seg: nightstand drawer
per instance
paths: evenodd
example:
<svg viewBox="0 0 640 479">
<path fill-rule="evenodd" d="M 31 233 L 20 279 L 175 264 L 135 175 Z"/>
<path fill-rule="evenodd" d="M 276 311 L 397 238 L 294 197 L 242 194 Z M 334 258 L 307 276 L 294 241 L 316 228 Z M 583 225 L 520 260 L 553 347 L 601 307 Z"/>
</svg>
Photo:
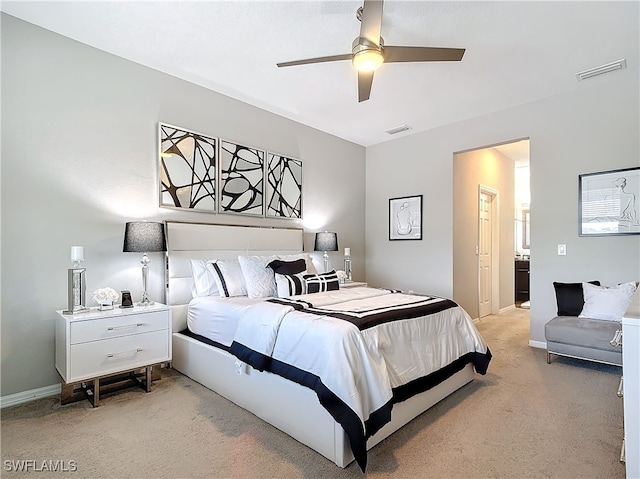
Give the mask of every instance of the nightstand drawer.
<svg viewBox="0 0 640 479">
<path fill-rule="evenodd" d="M 70 377 L 65 379 L 68 383 L 109 374 L 116 372 L 170 360 L 169 347 L 169 336 L 165 330 L 136 334 L 125 336 L 98 341 L 75 344 L 70 347 Z"/>
<path fill-rule="evenodd" d="M 90 320 L 81 321 L 77 321 L 70 324 L 70 344 L 75 344 L 136 334 L 148 332 L 152 331 L 165 330 L 169 328 L 169 316 L 166 311 L 157 311 L 132 315 L 121 315 Z"/>
</svg>

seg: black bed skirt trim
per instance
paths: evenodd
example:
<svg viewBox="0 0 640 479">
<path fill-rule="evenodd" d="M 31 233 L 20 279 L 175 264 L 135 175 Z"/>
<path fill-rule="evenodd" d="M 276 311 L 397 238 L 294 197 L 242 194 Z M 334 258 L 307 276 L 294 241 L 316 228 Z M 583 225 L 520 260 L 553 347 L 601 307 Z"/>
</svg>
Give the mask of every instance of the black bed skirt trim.
<svg viewBox="0 0 640 479">
<path fill-rule="evenodd" d="M 448 365 L 426 376 L 414 380 L 408 383 L 393 389 L 393 400 L 395 404 L 406 400 L 418 394 L 429 390 L 443 382 L 464 368 L 468 363 L 472 363 L 477 373 L 485 375 L 492 356 L 488 348 L 485 354 L 474 352 L 468 353 L 457 359 Z"/>
</svg>

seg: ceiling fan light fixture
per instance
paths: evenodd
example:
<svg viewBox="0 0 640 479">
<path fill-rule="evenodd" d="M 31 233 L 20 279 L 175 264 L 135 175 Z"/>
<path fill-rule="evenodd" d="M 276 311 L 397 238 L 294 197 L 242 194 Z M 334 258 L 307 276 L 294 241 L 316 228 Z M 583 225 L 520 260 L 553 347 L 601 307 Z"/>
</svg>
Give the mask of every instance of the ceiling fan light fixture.
<svg viewBox="0 0 640 479">
<path fill-rule="evenodd" d="M 358 102 L 369 100 L 374 76 L 374 71 L 384 63 L 431 62 L 446 62 L 461 61 L 465 52 L 465 48 L 451 48 L 407 46 L 385 46 L 381 33 L 384 0 L 360 0 L 364 2 L 356 13 L 357 18 L 361 23 L 359 36 L 354 39 L 351 52 L 347 53 L 286 62 L 277 63 L 277 67 L 282 67 L 329 62 L 351 60 L 353 65 L 358 72 L 357 76 Z"/>
<path fill-rule="evenodd" d="M 376 50 L 363 50 L 354 54 L 352 62 L 354 66 L 357 70 L 362 71 L 368 72 L 376 70 L 384 62 L 384 58 L 381 52 Z"/>
<path fill-rule="evenodd" d="M 369 72 L 376 70 L 384 61 L 384 56 L 383 52 L 384 46 L 383 39 L 380 37 L 379 46 L 365 38 L 359 37 L 353 41 L 352 50 L 352 64 L 358 71 Z"/>
</svg>

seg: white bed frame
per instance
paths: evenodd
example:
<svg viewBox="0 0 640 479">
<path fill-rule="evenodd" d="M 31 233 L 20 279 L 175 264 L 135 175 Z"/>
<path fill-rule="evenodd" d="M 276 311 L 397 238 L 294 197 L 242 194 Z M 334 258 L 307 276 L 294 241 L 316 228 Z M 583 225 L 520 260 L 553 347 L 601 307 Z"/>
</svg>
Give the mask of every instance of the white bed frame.
<svg viewBox="0 0 640 479">
<path fill-rule="evenodd" d="M 247 366 L 238 371 L 234 355 L 179 333 L 186 328 L 187 307 L 191 297 L 192 278 L 189 259 L 228 259 L 243 254 L 259 255 L 300 253 L 303 249 L 303 230 L 299 228 L 275 228 L 187 223 L 167 221 L 167 303 L 172 308 L 173 331 L 173 350 L 172 367 L 247 410 L 344 468 L 353 460 L 348 438 L 342 428 L 320 404 L 314 391 L 268 372 L 259 372 Z M 473 379 L 474 371 L 469 363 L 464 369 L 439 385 L 394 406 L 392 412 L 392 420 L 367 441 L 368 450 L 417 416 Z"/>
</svg>

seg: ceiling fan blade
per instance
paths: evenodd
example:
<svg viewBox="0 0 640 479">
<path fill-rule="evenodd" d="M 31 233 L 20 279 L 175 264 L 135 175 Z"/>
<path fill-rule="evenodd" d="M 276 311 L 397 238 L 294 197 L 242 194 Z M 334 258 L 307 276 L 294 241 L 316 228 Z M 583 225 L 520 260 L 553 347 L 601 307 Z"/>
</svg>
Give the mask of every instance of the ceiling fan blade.
<svg viewBox="0 0 640 479">
<path fill-rule="evenodd" d="M 307 59 L 287 62 L 277 63 L 277 67 L 284 67 L 300 65 L 317 63 L 337 61 L 344 60 L 352 60 L 352 54 L 340 54 L 342 55 L 337 55 L 321 57 Z"/>
<path fill-rule="evenodd" d="M 360 37 L 365 38 L 369 41 L 379 47 L 381 33 L 381 29 L 383 6 L 383 0 L 364 0 L 361 22 Z"/>
<path fill-rule="evenodd" d="M 426 47 L 390 46 L 384 46 L 384 63 L 395 62 L 425 62 L 448 61 L 460 61 L 465 53 L 465 49 L 461 48 L 448 48 Z"/>
<path fill-rule="evenodd" d="M 373 80 L 374 73 L 373 71 L 367 72 L 362 71 L 358 71 L 358 101 L 361 102 L 365 101 L 369 99 Z"/>
</svg>

